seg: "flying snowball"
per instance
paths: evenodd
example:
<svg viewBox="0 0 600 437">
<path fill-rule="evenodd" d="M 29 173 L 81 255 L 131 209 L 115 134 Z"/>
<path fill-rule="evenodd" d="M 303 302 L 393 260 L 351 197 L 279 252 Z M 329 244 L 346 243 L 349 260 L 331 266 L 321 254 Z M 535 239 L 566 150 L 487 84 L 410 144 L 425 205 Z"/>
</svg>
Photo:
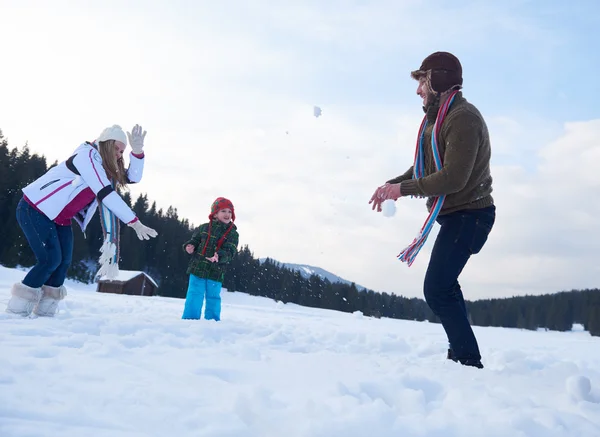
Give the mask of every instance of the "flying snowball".
<svg viewBox="0 0 600 437">
<path fill-rule="evenodd" d="M 318 118 L 320 115 L 321 117 L 322 112 L 321 108 L 317 106 L 314 106 L 313 111 L 314 116 Z"/>
<path fill-rule="evenodd" d="M 391 199 L 387 199 L 381 204 L 383 216 L 388 217 L 392 217 L 395 215 L 396 211 L 396 206 L 395 201 Z"/>
</svg>

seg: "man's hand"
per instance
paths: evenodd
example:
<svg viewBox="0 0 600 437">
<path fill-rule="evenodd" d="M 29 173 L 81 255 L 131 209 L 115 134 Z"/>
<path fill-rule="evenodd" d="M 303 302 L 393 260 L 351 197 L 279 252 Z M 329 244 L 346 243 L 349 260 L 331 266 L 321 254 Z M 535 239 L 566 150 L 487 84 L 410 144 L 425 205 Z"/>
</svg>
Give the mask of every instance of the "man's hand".
<svg viewBox="0 0 600 437">
<path fill-rule="evenodd" d="M 387 184 L 384 186 L 383 193 L 382 192 L 383 199 L 382 201 L 390 199 L 396 201 L 401 197 L 400 185 L 402 184 L 398 183 L 396 184 Z"/>
<path fill-rule="evenodd" d="M 188 254 L 193 254 L 195 250 L 195 247 L 191 244 L 187 244 L 189 245 L 186 245 L 185 249 Z"/>
<path fill-rule="evenodd" d="M 400 183 L 394 184 L 389 184 L 387 183 L 377 188 L 369 202 L 369 204 L 373 203 L 372 209 L 375 210 L 376 207 L 378 212 L 382 212 L 381 203 L 386 200 L 391 199 L 395 201 L 401 197 L 400 187 Z"/>
<path fill-rule="evenodd" d="M 377 188 L 369 201 L 369 204 L 373 203 L 372 210 L 375 210 L 376 206 L 377 208 L 377 212 L 381 212 L 381 203 L 384 201 L 381 199 L 381 195 L 382 189 L 386 186 L 384 185 Z"/>
</svg>

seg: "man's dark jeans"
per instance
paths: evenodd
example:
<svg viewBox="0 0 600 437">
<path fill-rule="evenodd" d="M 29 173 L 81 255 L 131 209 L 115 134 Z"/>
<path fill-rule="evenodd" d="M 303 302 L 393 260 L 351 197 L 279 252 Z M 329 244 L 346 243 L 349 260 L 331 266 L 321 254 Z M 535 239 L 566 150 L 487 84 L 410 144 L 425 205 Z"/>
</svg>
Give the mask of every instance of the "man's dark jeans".
<svg viewBox="0 0 600 437">
<path fill-rule="evenodd" d="M 462 363 L 474 361 L 479 361 L 481 357 L 476 338 L 470 325 L 464 299 L 458 278 L 471 255 L 479 253 L 486 241 L 495 221 L 495 205 L 481 209 L 463 210 L 438 216 L 437 221 L 441 227 L 434 245 L 429 265 L 426 274 L 424 284 L 424 295 L 427 303 L 432 310 L 439 318 L 445 330 L 454 356 Z"/>
<path fill-rule="evenodd" d="M 27 239 L 31 248 L 37 258 L 37 263 L 27 274 L 23 280 L 23 284 L 33 288 L 38 288 L 45 284 L 54 287 L 60 287 L 64 282 L 67 271 L 72 261 L 73 243 L 73 234 L 71 226 L 60 226 L 34 208 L 22 198 L 17 206 L 16 213 L 17 220 Z"/>
</svg>

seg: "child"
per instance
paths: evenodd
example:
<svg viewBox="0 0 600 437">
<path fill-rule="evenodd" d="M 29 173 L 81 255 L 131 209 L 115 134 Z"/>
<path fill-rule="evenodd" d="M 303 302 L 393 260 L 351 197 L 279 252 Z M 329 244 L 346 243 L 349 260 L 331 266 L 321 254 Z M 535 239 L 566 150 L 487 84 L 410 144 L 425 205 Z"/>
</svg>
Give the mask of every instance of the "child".
<svg viewBox="0 0 600 437">
<path fill-rule="evenodd" d="M 226 267 L 236 253 L 239 236 L 235 222 L 235 214 L 232 202 L 226 198 L 220 197 L 213 202 L 209 216 L 209 222 L 201 225 L 193 234 L 191 240 L 184 244 L 184 250 L 192 256 L 186 273 L 190 275 L 184 310 L 182 319 L 200 319 L 205 294 L 206 297 L 205 319 L 220 321 L 221 301 L 220 293 Z"/>
</svg>

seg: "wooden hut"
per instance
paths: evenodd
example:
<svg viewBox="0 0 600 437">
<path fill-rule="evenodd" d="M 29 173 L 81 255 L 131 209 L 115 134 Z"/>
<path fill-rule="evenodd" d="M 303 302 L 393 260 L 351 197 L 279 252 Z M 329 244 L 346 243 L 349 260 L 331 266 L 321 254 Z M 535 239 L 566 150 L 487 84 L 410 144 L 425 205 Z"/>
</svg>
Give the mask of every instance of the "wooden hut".
<svg viewBox="0 0 600 437">
<path fill-rule="evenodd" d="M 120 270 L 118 276 L 112 279 L 100 279 L 97 284 L 97 292 L 108 293 L 132 295 L 151 296 L 155 295 L 158 286 L 152 278 L 144 272 L 138 271 L 128 271 Z"/>
</svg>

